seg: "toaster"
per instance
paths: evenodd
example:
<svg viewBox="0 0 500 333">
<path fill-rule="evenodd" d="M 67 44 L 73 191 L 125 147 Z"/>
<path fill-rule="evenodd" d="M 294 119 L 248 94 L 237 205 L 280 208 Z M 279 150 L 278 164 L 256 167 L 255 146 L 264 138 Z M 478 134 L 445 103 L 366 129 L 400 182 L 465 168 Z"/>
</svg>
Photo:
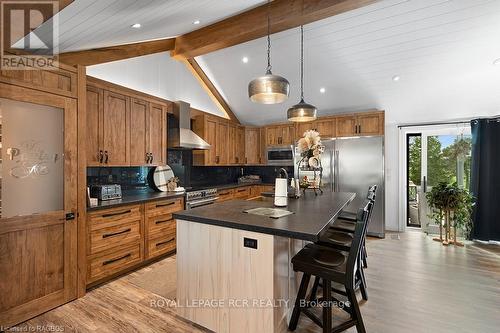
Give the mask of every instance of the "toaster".
<svg viewBox="0 0 500 333">
<path fill-rule="evenodd" d="M 90 189 L 90 196 L 93 198 L 98 198 L 98 200 L 102 200 L 103 201 L 107 200 L 120 199 L 122 198 L 122 193 L 121 186 L 119 185 L 114 184 L 112 185 L 92 185 Z"/>
</svg>

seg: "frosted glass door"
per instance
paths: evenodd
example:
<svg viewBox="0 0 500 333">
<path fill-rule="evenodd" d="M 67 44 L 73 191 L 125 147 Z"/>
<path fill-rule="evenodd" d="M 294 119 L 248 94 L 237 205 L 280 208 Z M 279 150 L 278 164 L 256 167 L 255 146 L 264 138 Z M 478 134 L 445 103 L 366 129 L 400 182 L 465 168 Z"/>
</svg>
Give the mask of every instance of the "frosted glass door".
<svg viewBox="0 0 500 333">
<path fill-rule="evenodd" d="M 64 114 L 63 110 L 58 108 L 4 99 L 0 99 L 0 111 L 2 131 L 1 142 L 1 218 L 7 218 L 63 210 L 64 206 Z"/>
</svg>

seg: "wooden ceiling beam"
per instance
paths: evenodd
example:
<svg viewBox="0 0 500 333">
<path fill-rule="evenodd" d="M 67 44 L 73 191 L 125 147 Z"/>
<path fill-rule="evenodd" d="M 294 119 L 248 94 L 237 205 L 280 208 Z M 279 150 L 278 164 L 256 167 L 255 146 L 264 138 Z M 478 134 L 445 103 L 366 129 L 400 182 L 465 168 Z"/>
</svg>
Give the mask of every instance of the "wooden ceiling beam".
<svg viewBox="0 0 500 333">
<path fill-rule="evenodd" d="M 375 3 L 381 0 L 275 0 L 270 3 L 270 8 L 265 4 L 219 22 L 181 36 L 177 37 L 175 48 L 171 55 L 177 58 L 191 58 L 263 37 L 267 35 L 267 16 L 268 10 L 271 22 L 271 33 L 276 33 L 356 9 Z"/>
<path fill-rule="evenodd" d="M 195 59 L 191 58 L 192 59 L 181 59 L 181 61 L 185 63 L 188 68 L 192 73 L 198 80 L 203 88 L 208 94 L 219 108 L 224 112 L 227 118 L 236 123 L 240 124 L 238 119 L 222 96 Z"/>
<path fill-rule="evenodd" d="M 73 52 L 61 53 L 59 56 L 59 61 L 66 64 L 73 65 L 82 65 L 86 66 L 120 60 L 157 53 L 169 51 L 173 50 L 175 45 L 175 38 L 159 40 L 113 46 Z"/>
</svg>

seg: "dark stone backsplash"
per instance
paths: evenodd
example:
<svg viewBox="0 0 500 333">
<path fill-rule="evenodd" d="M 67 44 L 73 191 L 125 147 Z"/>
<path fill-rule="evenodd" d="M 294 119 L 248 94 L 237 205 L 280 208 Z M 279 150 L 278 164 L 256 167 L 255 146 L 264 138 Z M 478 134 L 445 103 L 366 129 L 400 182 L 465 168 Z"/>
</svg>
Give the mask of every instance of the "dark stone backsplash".
<svg viewBox="0 0 500 333">
<path fill-rule="evenodd" d="M 239 177 L 243 175 L 259 175 L 264 183 L 273 183 L 279 172 L 280 167 L 272 166 L 247 166 L 243 167 L 233 166 L 202 167 L 192 166 L 192 152 L 187 150 L 176 150 L 168 152 L 168 163 L 171 168 L 180 181 L 180 186 L 189 187 L 203 187 L 228 184 L 233 183 L 237 183 Z M 108 184 L 120 184 L 124 190 L 143 189 L 148 188 L 148 173 L 151 167 L 89 167 L 87 170 L 87 185 Z M 285 167 L 290 177 L 293 177 L 293 167 Z"/>
<path fill-rule="evenodd" d="M 151 167 L 87 167 L 87 185 L 112 184 L 120 184 L 123 190 L 145 189 L 148 188 L 148 183 L 147 176 Z"/>
</svg>

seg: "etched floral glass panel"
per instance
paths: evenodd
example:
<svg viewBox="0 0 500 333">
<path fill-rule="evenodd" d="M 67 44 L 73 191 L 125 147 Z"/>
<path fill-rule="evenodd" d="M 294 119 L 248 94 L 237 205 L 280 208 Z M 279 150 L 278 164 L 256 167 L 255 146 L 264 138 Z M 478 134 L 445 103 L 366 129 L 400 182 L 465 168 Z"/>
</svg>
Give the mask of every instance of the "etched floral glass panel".
<svg viewBox="0 0 500 333">
<path fill-rule="evenodd" d="M 7 218 L 61 210 L 64 210 L 64 114 L 62 109 L 0 98 L 1 152 L 0 172 L 1 176 L 1 218 Z"/>
</svg>

